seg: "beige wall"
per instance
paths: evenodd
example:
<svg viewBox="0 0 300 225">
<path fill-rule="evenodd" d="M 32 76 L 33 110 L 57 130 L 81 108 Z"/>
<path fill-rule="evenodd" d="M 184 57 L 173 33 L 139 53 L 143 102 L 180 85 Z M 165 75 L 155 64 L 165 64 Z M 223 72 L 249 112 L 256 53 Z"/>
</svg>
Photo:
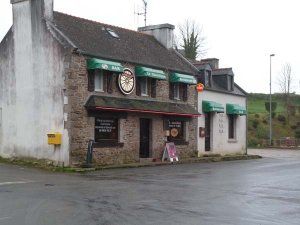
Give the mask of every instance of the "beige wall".
<svg viewBox="0 0 300 225">
<path fill-rule="evenodd" d="M 212 113 L 211 122 L 211 134 L 210 132 L 211 140 L 211 152 L 205 152 L 205 138 L 198 135 L 198 150 L 199 154 L 210 153 L 225 154 L 246 153 L 246 126 L 247 116 L 237 116 L 236 123 L 236 138 L 234 141 L 228 139 L 228 117 L 226 113 L 226 104 L 237 104 L 246 108 L 246 97 L 221 93 L 206 90 L 198 94 L 198 108 L 199 112 L 204 115 L 199 117 L 198 124 L 199 127 L 205 127 L 205 119 L 204 114 L 202 110 L 202 101 L 205 100 L 210 101 L 214 101 L 221 104 L 224 108 L 224 113 Z"/>
</svg>

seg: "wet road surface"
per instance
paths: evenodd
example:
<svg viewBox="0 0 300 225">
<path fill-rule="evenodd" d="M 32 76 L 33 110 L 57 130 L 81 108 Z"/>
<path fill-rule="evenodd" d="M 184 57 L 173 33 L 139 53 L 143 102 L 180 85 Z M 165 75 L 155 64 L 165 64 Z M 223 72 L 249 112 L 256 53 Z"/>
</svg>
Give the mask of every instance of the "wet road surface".
<svg viewBox="0 0 300 225">
<path fill-rule="evenodd" d="M 260 153 L 266 157 L 262 159 L 255 160 L 166 166 L 131 169 L 118 169 L 99 171 L 83 174 L 60 174 L 25 168 L 10 165 L 0 164 L 0 225 L 41 225 L 46 224 L 81 225 L 140 224 L 146 225 L 169 224 L 214 225 L 218 224 L 265 225 L 283 225 L 300 225 L 300 151 L 292 151 L 291 155 L 287 157 L 277 156 L 288 152 L 272 154 L 266 150 Z M 255 152 L 259 150 L 249 150 L 250 154 Z"/>
</svg>

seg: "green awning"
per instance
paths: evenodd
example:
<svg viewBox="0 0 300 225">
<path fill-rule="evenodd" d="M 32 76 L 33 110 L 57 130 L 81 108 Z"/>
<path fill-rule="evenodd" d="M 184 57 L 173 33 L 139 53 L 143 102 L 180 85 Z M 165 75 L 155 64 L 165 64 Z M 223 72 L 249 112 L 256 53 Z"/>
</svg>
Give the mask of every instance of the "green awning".
<svg viewBox="0 0 300 225">
<path fill-rule="evenodd" d="M 116 72 L 122 73 L 124 71 L 124 67 L 119 63 L 116 62 L 99 59 L 93 58 L 91 58 L 87 60 L 87 69 L 101 69 Z"/>
<path fill-rule="evenodd" d="M 226 113 L 229 114 L 242 115 L 246 115 L 247 113 L 246 108 L 242 106 L 235 104 L 226 104 Z"/>
<path fill-rule="evenodd" d="M 150 68 L 144 67 L 137 67 L 136 66 L 135 71 L 136 76 L 141 77 L 148 77 L 161 80 L 166 80 L 166 76 L 164 72 L 162 70 L 158 70 Z"/>
<path fill-rule="evenodd" d="M 223 113 L 224 111 L 224 107 L 219 103 L 211 101 L 202 101 L 202 111 L 205 112 L 214 112 Z"/>
<path fill-rule="evenodd" d="M 175 83 L 180 83 L 193 84 L 197 84 L 197 82 L 195 78 L 193 77 L 195 76 L 183 74 L 173 72 L 172 74 L 171 72 L 170 82 Z"/>
<path fill-rule="evenodd" d="M 96 110 L 103 110 L 123 112 L 142 113 L 154 114 L 159 115 L 165 115 L 182 116 L 193 117 L 200 116 L 197 110 L 192 106 L 188 104 L 167 102 L 153 101 L 141 99 L 135 99 L 125 98 L 111 97 L 91 95 L 85 105 L 86 109 L 91 111 Z"/>
</svg>

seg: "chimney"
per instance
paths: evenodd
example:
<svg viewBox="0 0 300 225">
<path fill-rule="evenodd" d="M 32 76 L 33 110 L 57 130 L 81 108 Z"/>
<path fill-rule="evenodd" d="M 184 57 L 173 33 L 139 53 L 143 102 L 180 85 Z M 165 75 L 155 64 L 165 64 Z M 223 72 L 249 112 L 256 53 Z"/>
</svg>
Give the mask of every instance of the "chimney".
<svg viewBox="0 0 300 225">
<path fill-rule="evenodd" d="M 138 31 L 143 33 L 152 35 L 164 46 L 168 49 L 173 48 L 174 40 L 174 35 L 173 31 L 175 27 L 174 25 L 168 24 L 161 24 L 159 25 L 152 25 L 138 28 Z"/>
<path fill-rule="evenodd" d="M 201 62 L 207 63 L 211 66 L 212 70 L 219 69 L 219 59 L 215 58 L 208 58 L 206 59 L 202 59 Z"/>
<path fill-rule="evenodd" d="M 53 0 L 10 0 L 10 1 L 13 6 L 14 21 L 19 16 L 14 14 L 18 14 L 21 10 L 25 11 L 29 10 L 32 19 L 40 19 L 45 18 L 49 20 L 52 20 L 53 16 Z M 25 14 L 25 12 L 24 14 L 23 12 L 23 17 Z M 21 13 L 20 16 L 22 16 Z"/>
</svg>

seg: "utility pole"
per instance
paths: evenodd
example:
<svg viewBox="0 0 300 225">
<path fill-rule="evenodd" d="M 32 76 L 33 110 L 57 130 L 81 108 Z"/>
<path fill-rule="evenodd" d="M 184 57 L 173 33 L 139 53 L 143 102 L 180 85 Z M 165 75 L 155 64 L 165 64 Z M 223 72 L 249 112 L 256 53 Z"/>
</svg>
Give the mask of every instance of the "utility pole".
<svg viewBox="0 0 300 225">
<path fill-rule="evenodd" d="M 269 146 L 272 146 L 272 96 L 271 98 L 272 94 L 271 90 L 272 85 L 271 87 L 272 81 L 272 67 L 271 60 L 274 55 L 275 57 L 275 54 L 270 54 L 270 87 L 269 104 L 269 112 L 270 110 L 269 119 Z"/>
</svg>

